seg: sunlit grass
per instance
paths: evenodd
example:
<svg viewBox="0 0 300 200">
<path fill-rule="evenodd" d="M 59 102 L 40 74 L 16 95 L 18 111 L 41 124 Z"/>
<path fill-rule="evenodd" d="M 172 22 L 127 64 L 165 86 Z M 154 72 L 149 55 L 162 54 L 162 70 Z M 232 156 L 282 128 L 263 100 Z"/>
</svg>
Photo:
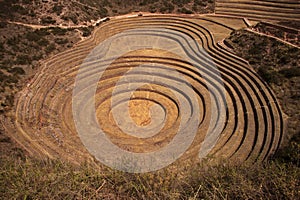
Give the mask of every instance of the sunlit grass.
<svg viewBox="0 0 300 200">
<path fill-rule="evenodd" d="M 133 174 L 116 171 L 106 168 L 102 170 L 98 170 L 93 166 L 89 164 L 84 164 L 80 166 L 75 166 L 71 164 L 60 161 L 41 161 L 28 158 L 23 160 L 14 158 L 7 157 L 1 159 L 0 186 L 1 199 L 113 199 L 223 199 L 297 199 L 300 197 L 299 190 L 300 170 L 296 165 L 271 161 L 267 163 L 254 165 L 246 164 L 239 166 L 232 166 L 225 164 L 214 166 L 204 167 L 200 165 L 194 168 L 188 168 L 183 171 L 179 171 L 169 168 L 157 172 L 141 174 Z"/>
</svg>

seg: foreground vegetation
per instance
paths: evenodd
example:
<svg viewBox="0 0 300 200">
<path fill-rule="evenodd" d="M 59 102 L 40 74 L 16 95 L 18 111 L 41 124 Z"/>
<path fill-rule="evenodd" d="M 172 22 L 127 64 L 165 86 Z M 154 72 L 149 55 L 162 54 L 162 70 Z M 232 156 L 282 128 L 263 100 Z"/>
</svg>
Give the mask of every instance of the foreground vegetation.
<svg viewBox="0 0 300 200">
<path fill-rule="evenodd" d="M 173 170 L 162 170 L 158 172 L 142 174 L 130 174 L 107 169 L 99 171 L 87 163 L 81 166 L 74 166 L 70 164 L 59 161 L 40 161 L 28 158 L 4 157 L 0 158 L 0 198 L 3 199 L 111 199 L 299 199 L 300 195 L 300 169 L 295 163 L 289 162 L 272 161 L 259 165 L 254 165 L 246 164 L 239 166 L 230 166 L 225 163 L 219 166 L 204 167 L 200 165 L 198 167 L 182 172 L 177 172 Z"/>
</svg>

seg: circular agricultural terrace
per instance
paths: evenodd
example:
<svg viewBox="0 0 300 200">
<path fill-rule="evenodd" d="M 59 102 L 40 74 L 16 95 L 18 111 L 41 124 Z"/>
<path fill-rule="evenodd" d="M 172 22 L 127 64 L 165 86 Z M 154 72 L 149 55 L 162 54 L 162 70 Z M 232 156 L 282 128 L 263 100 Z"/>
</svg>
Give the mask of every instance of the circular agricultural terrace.
<svg viewBox="0 0 300 200">
<path fill-rule="evenodd" d="M 177 141 L 179 149 L 184 142 L 185 134 L 196 131 L 192 138 L 186 136 L 186 140 L 192 140 L 179 156 L 181 160 L 190 159 L 197 162 L 204 158 L 218 159 L 262 161 L 277 150 L 282 140 L 284 124 L 283 114 L 273 93 L 244 60 L 227 51 L 218 41 L 225 38 L 233 29 L 245 26 L 241 19 L 228 19 L 227 23 L 221 18 L 211 16 L 194 18 L 158 15 L 117 19 L 112 19 L 98 27 L 91 38 L 81 42 L 71 49 L 55 56 L 45 62 L 33 79 L 19 95 L 17 99 L 14 119 L 6 119 L 3 124 L 9 133 L 30 153 L 36 156 L 62 159 L 78 163 L 93 157 L 79 135 L 78 120 L 83 122 L 90 117 L 84 114 L 92 102 L 96 121 L 87 121 L 86 125 L 87 129 L 99 125 L 111 143 L 124 151 L 139 154 L 155 152 L 167 147 L 181 130 L 183 135 Z M 182 57 L 170 49 L 142 48 L 131 50 L 117 58 L 111 58 L 107 68 L 103 71 L 94 89 L 95 95 L 88 98 L 79 96 L 92 88 L 90 84 L 83 84 L 77 88 L 76 81 L 87 83 L 101 71 L 105 63 L 100 58 L 106 53 L 100 50 L 99 56 L 93 54 L 93 59 L 87 59 L 95 47 L 113 36 L 132 29 L 152 29 L 163 30 L 163 36 L 177 42 L 187 57 Z M 127 134 L 126 131 L 135 130 L 126 125 L 122 128 L 120 124 L 126 124 L 129 119 L 146 132 Z M 133 92 L 127 90 L 124 82 L 120 83 L 128 73 L 137 78 L 127 79 L 127 84 L 140 83 Z M 74 113 L 74 98 L 79 99 L 79 118 Z M 183 36 L 190 39 L 194 45 L 185 45 L 179 38 Z M 121 105 L 126 105 L 127 110 L 117 109 Z M 127 47 L 123 43 L 120 47 L 121 52 Z M 112 104 L 114 96 L 119 100 Z M 81 69 L 81 75 L 78 79 L 78 73 Z M 123 97 L 126 93 L 128 102 Z M 75 85 L 78 92 L 74 93 Z M 191 124 L 192 119 L 198 119 Z M 180 86 L 187 85 L 188 89 Z M 151 131 L 156 130 L 155 135 Z"/>
</svg>

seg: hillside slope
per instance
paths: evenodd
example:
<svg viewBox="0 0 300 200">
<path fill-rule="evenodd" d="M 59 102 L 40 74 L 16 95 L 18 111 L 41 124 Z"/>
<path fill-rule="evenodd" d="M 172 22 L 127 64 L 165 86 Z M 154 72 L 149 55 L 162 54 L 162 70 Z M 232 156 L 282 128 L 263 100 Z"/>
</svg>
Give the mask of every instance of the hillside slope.
<svg viewBox="0 0 300 200">
<path fill-rule="evenodd" d="M 257 72 L 271 87 L 279 100 L 284 112 L 288 115 L 288 121 L 286 131 L 285 146 L 292 151 L 294 151 L 292 160 L 298 163 L 300 158 L 299 155 L 300 147 L 299 149 L 300 135 L 300 107 L 299 103 L 300 97 L 300 48 L 292 46 L 277 39 L 268 37 L 267 35 L 260 35 L 254 32 L 244 30 L 240 30 L 232 33 L 230 37 L 225 40 L 225 43 L 238 55 L 248 60 Z"/>
</svg>

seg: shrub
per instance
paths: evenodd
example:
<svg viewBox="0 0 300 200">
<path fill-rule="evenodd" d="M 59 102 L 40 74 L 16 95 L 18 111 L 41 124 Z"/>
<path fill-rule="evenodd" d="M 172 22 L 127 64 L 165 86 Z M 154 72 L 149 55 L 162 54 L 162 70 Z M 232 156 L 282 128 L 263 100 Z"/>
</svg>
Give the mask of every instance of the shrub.
<svg viewBox="0 0 300 200">
<path fill-rule="evenodd" d="M 39 54 L 37 54 L 32 56 L 32 60 L 39 60 L 43 58 L 43 54 L 41 53 Z"/>
<path fill-rule="evenodd" d="M 268 67 L 263 66 L 259 67 L 257 72 L 267 83 L 271 83 L 280 84 L 282 82 L 280 74 L 271 68 L 269 67 Z"/>
<path fill-rule="evenodd" d="M 144 0 L 141 2 L 140 3 L 139 5 L 141 6 L 144 6 L 155 3 L 156 2 L 158 1 L 156 0 Z"/>
<path fill-rule="evenodd" d="M 172 0 L 172 3 L 178 6 L 178 7 L 182 7 L 183 5 L 191 2 L 191 0 Z"/>
<path fill-rule="evenodd" d="M 43 46 L 47 46 L 49 43 L 49 41 L 44 38 L 40 39 L 37 43 L 38 45 Z"/>
<path fill-rule="evenodd" d="M 194 0 L 194 5 L 199 5 L 203 7 L 207 6 L 207 0 L 203 1 L 205 0 Z M 214 2 L 210 2 L 208 3 L 212 3 Z"/>
<path fill-rule="evenodd" d="M 31 58 L 27 55 L 21 54 L 23 55 L 18 55 L 15 62 L 17 64 L 23 65 L 32 63 L 31 62 Z"/>
<path fill-rule="evenodd" d="M 191 14 L 194 12 L 190 10 L 185 8 L 186 7 L 182 7 L 184 8 L 178 9 L 178 12 L 186 14 Z"/>
<path fill-rule="evenodd" d="M 22 3 L 25 4 L 31 4 L 33 2 L 30 0 L 22 0 Z"/>
<path fill-rule="evenodd" d="M 25 73 L 25 72 L 22 68 L 18 67 L 12 67 L 14 68 L 10 68 L 9 72 L 14 74 L 17 75 L 24 75 Z"/>
<path fill-rule="evenodd" d="M 280 70 L 279 73 L 280 73 L 286 77 L 286 78 L 290 78 L 300 76 L 300 68 L 298 67 L 290 67 L 292 68 L 288 68 Z"/>
<path fill-rule="evenodd" d="M 52 27 L 50 28 L 51 32 L 52 33 L 56 35 L 65 35 L 68 30 L 67 29 L 63 29 L 58 27 Z"/>
<path fill-rule="evenodd" d="M 56 13 L 58 15 L 60 15 L 62 12 L 63 6 L 59 5 L 54 5 L 52 9 L 52 11 Z"/>
<path fill-rule="evenodd" d="M 54 43 L 51 43 L 51 44 L 47 46 L 45 50 L 47 52 L 45 53 L 50 53 L 56 49 L 56 47 Z"/>
<path fill-rule="evenodd" d="M 106 17 L 108 15 L 108 11 L 105 7 L 101 7 L 99 10 L 99 14 L 101 18 Z"/>
<path fill-rule="evenodd" d="M 0 24 L 0 28 L 6 28 L 7 24 L 7 22 L 2 22 L 1 20 Z"/>
<path fill-rule="evenodd" d="M 68 39 L 60 38 L 56 38 L 55 41 L 55 43 L 60 44 L 60 45 L 68 43 Z"/>
<path fill-rule="evenodd" d="M 9 38 L 6 42 L 6 44 L 10 46 L 15 46 L 18 42 L 19 44 L 20 38 L 15 36 L 11 38 Z"/>
<path fill-rule="evenodd" d="M 35 32 L 28 32 L 25 37 L 26 37 L 27 40 L 32 41 L 37 41 L 41 39 L 41 36 L 39 35 Z"/>
<path fill-rule="evenodd" d="M 19 80 L 17 76 L 9 76 L 7 82 L 10 83 L 17 83 Z M 12 103 L 14 99 L 12 95 L 8 95 L 11 96 L 11 100 L 9 97 L 9 102 Z"/>
<path fill-rule="evenodd" d="M 77 16 L 73 15 L 72 15 L 68 18 L 72 20 L 71 21 L 75 24 L 79 23 L 78 22 L 78 20 Z"/>
<path fill-rule="evenodd" d="M 36 13 L 35 15 L 34 11 L 30 10 L 28 14 L 30 17 L 36 17 Z"/>
<path fill-rule="evenodd" d="M 82 27 L 84 28 L 81 28 L 81 30 L 83 33 L 83 37 L 87 37 L 92 34 L 90 33 L 92 32 L 91 28 L 86 27 Z"/>
<path fill-rule="evenodd" d="M 41 19 L 42 24 L 52 24 L 56 23 L 56 20 L 51 17 L 52 16 L 48 16 Z"/>
<path fill-rule="evenodd" d="M 160 12 L 163 13 L 168 12 L 172 12 L 174 10 L 174 6 L 170 3 L 166 3 L 160 8 Z"/>
<path fill-rule="evenodd" d="M 151 13 L 155 13 L 157 10 L 155 6 L 150 6 L 149 10 Z"/>
<path fill-rule="evenodd" d="M 21 6 L 19 5 L 15 5 L 17 4 L 11 6 L 11 8 L 12 12 L 17 13 L 21 15 L 27 15 L 28 14 L 28 10 L 27 10 Z"/>
<path fill-rule="evenodd" d="M 44 28 L 36 30 L 33 32 L 40 36 L 46 36 L 51 34 L 48 32 L 48 28 Z"/>
</svg>

